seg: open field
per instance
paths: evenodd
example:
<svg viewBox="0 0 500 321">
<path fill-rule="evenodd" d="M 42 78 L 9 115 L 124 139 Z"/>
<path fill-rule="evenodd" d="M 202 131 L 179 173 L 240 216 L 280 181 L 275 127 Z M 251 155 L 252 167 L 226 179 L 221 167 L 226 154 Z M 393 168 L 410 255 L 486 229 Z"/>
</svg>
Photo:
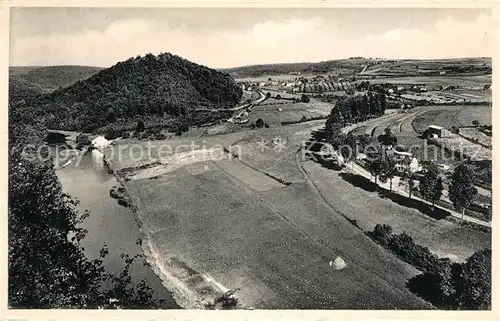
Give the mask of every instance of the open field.
<svg viewBox="0 0 500 321">
<path fill-rule="evenodd" d="M 413 123 L 414 129 L 420 132 L 426 129 L 430 125 L 432 124 L 444 127 L 449 129 L 453 126 L 460 127 L 472 125 L 472 120 L 478 120 L 482 124 L 491 124 L 492 110 L 490 106 L 462 106 L 458 105 L 456 106 L 437 106 L 429 107 L 427 112 L 417 116 Z"/>
<path fill-rule="evenodd" d="M 318 200 L 308 185 L 277 186 L 269 190 L 259 192 L 255 184 L 265 184 L 268 178 L 255 173 L 246 178 L 250 173 L 238 173 L 238 164 L 230 168 L 213 163 L 218 169 L 194 175 L 186 170 L 178 170 L 173 176 L 165 175 L 153 180 L 135 180 L 126 183 L 138 204 L 144 223 L 143 227 L 156 247 L 165 264 L 171 266 L 172 261 L 183 262 L 193 271 L 209 275 L 226 288 L 241 288 L 237 295 L 244 305 L 260 308 L 424 308 L 428 306 L 405 289 L 405 280 L 416 273 L 414 269 L 403 263 L 371 241 L 361 232 Z M 341 271 L 333 271 L 327 263 L 337 255 L 342 256 L 349 266 Z M 202 297 L 207 297 L 201 289 L 194 287 L 191 291 Z"/>
<path fill-rule="evenodd" d="M 453 134 L 449 137 L 437 138 L 433 139 L 441 146 L 445 147 L 449 150 L 455 152 L 460 152 L 469 157 L 472 161 L 491 160 L 492 158 L 492 151 L 489 149 L 478 144 L 472 142 L 464 138 L 457 134 Z"/>
<path fill-rule="evenodd" d="M 492 138 L 484 133 L 480 132 L 478 128 L 470 127 L 464 127 L 460 129 L 460 135 L 470 140 L 475 141 L 487 147 L 493 148 L 492 147 Z"/>
<path fill-rule="evenodd" d="M 454 104 L 465 103 L 491 103 L 492 100 L 491 91 L 482 91 L 477 90 L 475 91 L 469 90 L 468 92 L 455 90 L 450 92 L 446 91 L 431 91 L 419 93 L 411 93 L 403 94 L 400 96 L 408 100 L 419 101 L 424 101 L 429 103 L 440 104 L 449 104 L 456 103 Z"/>
<path fill-rule="evenodd" d="M 360 126 L 356 126 L 352 130 L 353 136 L 362 135 L 366 134 L 375 137 L 384 131 L 388 126 L 395 132 L 400 131 L 400 124 L 407 124 L 409 118 L 413 117 L 415 113 L 407 114 L 408 113 L 390 112 L 386 111 L 386 115 L 382 117 L 377 118 L 365 122 Z M 397 128 L 392 128 L 394 126 Z"/>
<path fill-rule="evenodd" d="M 245 77 L 241 78 L 237 77 L 234 79 L 238 82 L 267 82 L 270 77 L 273 81 L 290 81 L 298 77 L 296 76 L 298 75 L 282 74 L 278 74 L 276 75 L 267 75 L 252 77 Z M 315 76 L 313 74 L 309 74 L 305 73 L 300 75 L 300 77 L 304 77 L 306 78 Z"/>
<path fill-rule="evenodd" d="M 128 143 L 137 143 L 151 152 L 141 157 L 139 148 L 109 160 L 111 168 L 120 170 L 128 179 L 125 183 L 140 213 L 144 237 L 150 245 L 156 271 L 169 286 L 182 288 L 185 296 L 193 298 L 192 302 L 211 299 L 223 289 L 240 288 L 237 295 L 243 307 L 266 308 L 428 308 L 427 304 L 414 296 L 405 287 L 407 280 L 418 272 L 371 241 L 362 231 L 372 230 L 376 223 L 390 224 L 396 232 L 406 231 L 420 244 L 428 247 L 439 256 L 462 261 L 476 250 L 490 245 L 490 235 L 430 216 L 426 209 L 414 209 L 389 199 L 382 199 L 371 191 L 364 190 L 359 184 L 310 161 L 303 163 L 308 179 L 302 173 L 297 152 L 307 141 L 320 138 L 314 134 L 324 127 L 324 120 L 281 126 L 281 122 L 329 114 L 333 105 L 312 100 L 310 104 L 257 105 L 249 114 L 250 124 L 260 117 L 271 127 L 252 130 L 232 124 L 240 131 L 230 132 L 222 124 L 220 135 L 193 138 L 189 135 L 161 141 L 122 140 L 107 150 L 107 155 Z M 414 128 L 414 120 L 422 127 L 431 119 L 465 119 L 468 114 L 458 118 L 460 106 L 436 110 L 417 108 L 407 113 L 392 113 L 365 123 L 356 132 L 378 135 L 388 126 L 403 144 L 423 144 Z M 333 272 L 327 263 L 339 254 L 348 264 L 345 270 Z M 220 160 L 202 157 L 215 150 Z M 241 160 L 232 158 L 222 147 L 240 156 Z M 141 169 L 125 170 L 141 164 L 151 164 Z M 345 218 L 356 221 L 361 231 Z M 171 158 L 180 148 L 181 157 Z M 436 111 L 426 118 L 421 115 Z"/>
<path fill-rule="evenodd" d="M 492 107 L 488 106 L 475 106 L 477 107 L 462 108 L 457 115 L 457 120 L 460 126 L 470 126 L 474 120 L 478 120 L 482 125 L 492 125 Z"/>
<path fill-rule="evenodd" d="M 471 131 L 460 127 L 472 124 L 472 120 L 478 120 L 483 124 L 491 124 L 491 107 L 485 106 L 440 106 L 427 112 L 419 114 L 413 121 L 413 126 L 416 131 L 422 132 L 430 125 L 435 125 L 442 126 L 449 129 L 453 126 L 460 128 L 461 132 L 464 129 L 466 134 Z M 451 134 L 450 137 L 436 138 L 436 142 L 452 151 L 461 151 L 466 155 L 470 156 L 474 160 L 491 159 L 491 150 L 479 144 L 477 144 L 457 134 Z M 491 145 L 491 139 L 485 135 L 481 134 L 482 144 L 487 146 L 488 138 Z"/>
<path fill-rule="evenodd" d="M 243 90 L 243 94 L 240 100 L 240 104 L 245 104 L 249 102 L 247 101 L 253 101 L 257 100 L 260 96 L 258 92 L 254 91 Z"/>
<path fill-rule="evenodd" d="M 378 194 L 364 188 L 367 184 L 361 182 L 365 179 L 358 178 L 323 168 L 318 163 L 306 162 L 304 168 L 314 181 L 324 196 L 330 201 L 335 203 L 336 209 L 357 222 L 365 230 L 372 230 L 376 224 L 389 224 L 397 233 L 406 232 L 415 239 L 416 243 L 427 247 L 441 257 L 448 257 L 454 260 L 462 261 L 476 251 L 490 245 L 490 234 L 457 225 L 446 220 L 434 218 L 416 209 L 409 207 L 387 198 L 381 198 Z"/>
<path fill-rule="evenodd" d="M 452 77 L 440 76 L 426 76 L 404 77 L 384 78 L 368 79 L 369 82 L 375 84 L 380 83 L 403 84 L 426 84 L 427 89 L 430 90 L 437 88 L 440 86 L 458 86 L 465 89 L 475 88 L 480 89 L 484 88 L 484 85 L 493 83 L 491 75 L 480 75 L 478 76 L 456 76 Z"/>
<path fill-rule="evenodd" d="M 287 101 L 278 100 L 279 104 L 277 105 L 271 105 L 263 104 L 255 107 L 249 115 L 249 123 L 254 123 L 258 118 L 262 118 L 267 123 L 272 126 L 279 126 L 283 122 L 299 121 L 304 117 L 312 117 L 327 116 L 330 112 L 333 106 L 332 104 L 323 102 L 313 99 L 312 98 L 310 103 L 292 103 L 292 102 L 281 104 L 282 103 Z"/>
<path fill-rule="evenodd" d="M 324 120 L 306 123 L 211 137 L 210 143 L 237 143 L 243 146 L 242 163 L 235 159 L 231 160 L 191 162 L 174 171 L 129 180 L 125 183 L 138 207 L 143 223 L 142 228 L 146 239 L 153 244 L 156 270 L 164 279 L 176 279 L 191 296 L 197 298 L 213 298 L 215 291 L 204 282 L 207 274 L 225 288 L 242 288 L 237 294 L 244 306 L 275 308 L 424 308 L 429 306 L 408 292 L 404 282 L 417 272 L 381 248 L 320 200 L 311 188 L 299 177 L 300 173 L 294 160 L 298 146 L 311 135 L 311 130 L 323 126 Z M 250 146 L 263 137 L 270 140 L 278 136 L 288 140 L 289 147 L 273 161 L 282 173 L 291 173 L 294 183 L 287 186 L 271 176 L 265 174 L 266 170 L 259 162 L 252 163 L 251 154 L 259 161 L 258 152 Z M 339 254 L 349 266 L 339 273 L 332 271 L 327 263 Z M 272 161 L 274 150 L 266 149 L 268 160 Z M 256 169 L 245 166 L 244 161 L 250 162 Z M 128 159 L 121 167 L 132 164 Z M 182 262 L 184 269 L 179 269 L 178 262 Z M 373 300 L 375 292 L 380 299 Z"/>
</svg>

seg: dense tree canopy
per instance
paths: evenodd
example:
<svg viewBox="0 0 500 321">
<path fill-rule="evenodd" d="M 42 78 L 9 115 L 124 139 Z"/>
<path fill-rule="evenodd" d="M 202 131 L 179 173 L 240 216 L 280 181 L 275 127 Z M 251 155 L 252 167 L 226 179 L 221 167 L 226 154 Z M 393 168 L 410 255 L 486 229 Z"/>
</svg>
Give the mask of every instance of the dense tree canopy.
<svg viewBox="0 0 500 321">
<path fill-rule="evenodd" d="M 241 98 L 242 90 L 229 75 L 217 71 L 191 62 L 180 57 L 166 53 L 158 56 L 148 54 L 143 57 L 130 58 L 96 74 L 88 79 L 78 82 L 73 85 L 42 96 L 31 104 L 19 104 L 16 108 L 27 109 L 46 123 L 46 127 L 71 130 L 93 131 L 111 122 L 121 119 L 137 121 L 137 117 L 152 115 L 163 118 L 166 114 L 171 118 L 190 115 L 197 110 L 223 109 L 235 106 Z"/>
</svg>

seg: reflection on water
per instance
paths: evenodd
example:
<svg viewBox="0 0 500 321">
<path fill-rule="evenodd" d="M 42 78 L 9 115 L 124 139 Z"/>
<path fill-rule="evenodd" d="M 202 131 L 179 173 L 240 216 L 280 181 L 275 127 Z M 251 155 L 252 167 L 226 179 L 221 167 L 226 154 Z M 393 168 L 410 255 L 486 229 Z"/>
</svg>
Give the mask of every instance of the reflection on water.
<svg viewBox="0 0 500 321">
<path fill-rule="evenodd" d="M 64 191 L 80 201 L 78 208 L 81 214 L 87 208 L 91 213 L 90 217 L 85 220 L 82 226 L 88 230 L 88 234 L 82 242 L 86 254 L 90 259 L 98 257 L 100 250 L 104 243 L 108 246 L 109 254 L 104 263 L 107 270 L 117 274 L 122 271 L 124 264 L 120 256 L 123 252 L 132 256 L 143 251 L 136 243 L 139 233 L 139 229 L 135 220 L 134 214 L 130 209 L 118 205 L 117 201 L 109 196 L 109 191 L 113 185 L 119 184 L 115 177 L 107 172 L 107 168 L 103 165 L 103 156 L 99 151 L 93 150 L 83 155 L 78 155 L 69 166 L 56 171 Z M 160 280 L 149 267 L 143 265 L 142 259 L 138 259 L 131 269 L 131 274 L 135 280 L 146 278 L 150 287 L 154 289 L 157 298 L 165 299 L 165 308 L 176 306 L 170 294 L 162 285 Z M 58 162 L 65 162 L 61 158 Z"/>
</svg>

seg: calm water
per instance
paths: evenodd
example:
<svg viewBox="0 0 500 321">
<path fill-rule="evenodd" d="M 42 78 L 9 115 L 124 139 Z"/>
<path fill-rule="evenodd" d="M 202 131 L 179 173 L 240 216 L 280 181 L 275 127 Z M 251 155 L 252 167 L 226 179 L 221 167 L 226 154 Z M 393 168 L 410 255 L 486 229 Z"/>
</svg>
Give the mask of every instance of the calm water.
<svg viewBox="0 0 500 321">
<path fill-rule="evenodd" d="M 123 252 L 132 256 L 143 251 L 136 243 L 139 231 L 133 212 L 129 209 L 119 205 L 116 200 L 109 197 L 109 191 L 113 185 L 118 185 L 115 177 L 107 172 L 103 165 L 101 153 L 94 150 L 84 155 L 79 162 L 75 161 L 67 167 L 56 171 L 64 191 L 80 201 L 78 207 L 81 214 L 87 208 L 91 213 L 82 226 L 89 231 L 86 237 L 82 242 L 86 255 L 90 258 L 97 258 L 102 246 L 105 242 L 110 252 L 104 262 L 106 269 L 110 272 L 118 274 L 123 270 L 124 263 L 120 256 Z M 171 295 L 162 285 L 160 280 L 148 266 L 143 266 L 143 258 L 137 258 L 131 269 L 132 278 L 136 281 L 145 278 L 148 284 L 154 291 L 157 298 L 165 300 L 165 308 L 178 308 Z"/>
</svg>

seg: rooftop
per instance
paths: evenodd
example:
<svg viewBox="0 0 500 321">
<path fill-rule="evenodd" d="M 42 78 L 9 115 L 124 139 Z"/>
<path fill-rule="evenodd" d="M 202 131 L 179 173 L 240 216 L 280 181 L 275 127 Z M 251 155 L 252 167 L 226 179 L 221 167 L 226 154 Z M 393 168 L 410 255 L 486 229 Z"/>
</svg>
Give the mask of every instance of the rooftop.
<svg viewBox="0 0 500 321">
<path fill-rule="evenodd" d="M 429 125 L 428 128 L 436 129 L 441 130 L 443 129 L 443 127 L 435 125 Z"/>
</svg>

